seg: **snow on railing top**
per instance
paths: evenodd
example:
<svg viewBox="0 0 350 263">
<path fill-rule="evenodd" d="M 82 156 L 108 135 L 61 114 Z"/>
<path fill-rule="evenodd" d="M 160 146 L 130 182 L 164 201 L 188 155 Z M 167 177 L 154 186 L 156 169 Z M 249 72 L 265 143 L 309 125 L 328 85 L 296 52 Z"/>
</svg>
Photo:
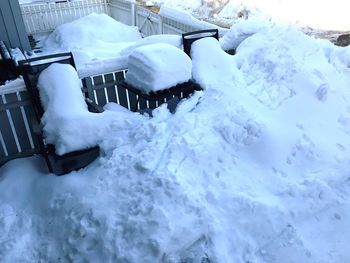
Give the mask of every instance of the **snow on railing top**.
<svg viewBox="0 0 350 263">
<path fill-rule="evenodd" d="M 23 80 L 24 79 L 19 78 L 18 79 L 11 81 L 4 85 L 0 86 L 0 96 L 8 94 L 10 94 L 18 92 L 25 91 L 26 89 L 25 84 Z"/>
</svg>

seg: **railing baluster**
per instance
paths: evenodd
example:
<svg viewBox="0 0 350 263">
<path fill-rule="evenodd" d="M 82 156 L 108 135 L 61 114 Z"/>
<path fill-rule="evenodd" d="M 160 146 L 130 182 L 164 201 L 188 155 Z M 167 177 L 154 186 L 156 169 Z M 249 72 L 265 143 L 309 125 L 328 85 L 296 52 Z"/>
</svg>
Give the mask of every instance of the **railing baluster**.
<svg viewBox="0 0 350 263">
<path fill-rule="evenodd" d="M 11 114 L 9 110 L 7 109 L 6 111 L 7 117 L 9 121 L 11 130 L 15 140 L 16 145 L 18 152 L 22 152 L 22 151 L 18 138 L 16 130 L 14 126 L 13 120 Z M 5 95 L 1 95 L 3 103 L 6 104 L 7 104 L 7 101 Z"/>
</svg>

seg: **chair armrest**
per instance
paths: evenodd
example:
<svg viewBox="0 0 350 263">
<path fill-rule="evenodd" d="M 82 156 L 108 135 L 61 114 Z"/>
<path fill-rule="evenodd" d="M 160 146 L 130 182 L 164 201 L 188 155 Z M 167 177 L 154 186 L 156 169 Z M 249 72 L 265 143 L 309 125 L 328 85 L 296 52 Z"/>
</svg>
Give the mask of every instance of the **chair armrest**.
<svg viewBox="0 0 350 263">
<path fill-rule="evenodd" d="M 91 112 L 97 113 L 101 113 L 104 112 L 104 108 L 99 105 L 93 102 L 91 99 L 87 98 L 85 99 L 88 106 L 88 110 Z"/>
</svg>

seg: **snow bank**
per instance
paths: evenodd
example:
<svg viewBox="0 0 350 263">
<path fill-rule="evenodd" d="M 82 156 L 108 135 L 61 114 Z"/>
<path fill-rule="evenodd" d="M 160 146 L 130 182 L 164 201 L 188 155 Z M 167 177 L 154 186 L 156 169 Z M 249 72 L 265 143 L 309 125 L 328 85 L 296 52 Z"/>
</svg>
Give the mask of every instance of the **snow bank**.
<svg viewBox="0 0 350 263">
<path fill-rule="evenodd" d="M 246 39 L 254 34 L 270 27 L 273 26 L 271 23 L 261 19 L 251 18 L 252 19 L 243 20 L 245 19 L 239 20 L 233 24 L 229 31 L 221 38 L 220 39 L 220 43 L 223 49 L 226 50 L 236 49 L 239 45 L 241 43 Z"/>
<path fill-rule="evenodd" d="M 41 101 L 45 112 L 42 118 L 43 131 L 47 142 L 55 145 L 57 154 L 61 155 L 72 151 L 84 149 L 98 145 L 101 141 L 103 136 L 113 127 L 113 122 L 118 121 L 118 117 L 110 111 L 99 113 L 92 113 L 88 111 L 81 89 L 81 82 L 74 68 L 70 65 L 58 64 L 52 64 L 39 75 L 38 85 L 40 92 Z"/>
<path fill-rule="evenodd" d="M 126 82 L 133 86 L 146 92 L 157 91 L 169 88 L 178 84 L 186 82 L 191 79 L 191 72 L 192 66 L 191 59 L 181 50 L 169 44 L 151 44 L 153 45 L 148 45 L 137 48 L 133 51 L 129 57 L 128 64 L 128 71 L 126 75 Z"/>
<path fill-rule="evenodd" d="M 36 158 L 13 161 L 0 168 L 0 232 L 0 255 L 3 262 L 24 261 L 64 262 L 82 261 L 127 262 L 195 262 L 265 262 L 272 263 L 287 262 L 294 263 L 347 262 L 350 257 L 348 242 L 350 238 L 350 186 L 349 182 L 350 130 L 349 90 L 350 76 L 348 49 L 334 46 L 328 42 L 310 38 L 291 28 L 275 26 L 252 35 L 241 42 L 237 49 L 237 55 L 231 56 L 222 51 L 217 41 L 208 37 L 195 42 L 192 47 L 194 79 L 204 85 L 205 90 L 182 102 L 173 116 L 168 112 L 165 105 L 154 111 L 153 118 L 149 119 L 134 114 L 122 117 L 101 138 L 101 145 L 104 155 L 87 168 L 63 177 L 48 176 L 43 172 L 44 160 Z M 80 132 L 81 137 L 92 131 L 85 129 Z"/>
</svg>

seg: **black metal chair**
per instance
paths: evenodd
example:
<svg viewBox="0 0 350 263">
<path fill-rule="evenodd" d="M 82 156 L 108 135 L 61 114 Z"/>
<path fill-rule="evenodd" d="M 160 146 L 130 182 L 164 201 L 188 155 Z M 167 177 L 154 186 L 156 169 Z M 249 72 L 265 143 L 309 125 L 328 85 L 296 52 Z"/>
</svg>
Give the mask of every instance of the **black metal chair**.
<svg viewBox="0 0 350 263">
<path fill-rule="evenodd" d="M 62 175 L 81 168 L 85 167 L 93 161 L 99 156 L 100 150 L 98 146 L 86 150 L 76 151 L 62 155 L 57 155 L 55 152 L 55 146 L 45 142 L 45 137 L 40 126 L 40 121 L 44 113 L 44 111 L 40 99 L 39 91 L 37 87 L 38 79 L 41 72 L 53 63 L 71 64 L 75 69 L 75 64 L 72 53 L 60 53 L 62 54 L 57 54 L 33 58 L 25 60 L 19 61 L 19 66 L 32 102 L 35 114 L 35 118 L 31 122 L 33 130 L 38 139 L 41 153 L 44 157 L 50 172 L 58 175 Z M 86 99 L 89 111 L 98 113 L 103 111 L 103 109 L 88 99 Z"/>
<path fill-rule="evenodd" d="M 215 39 L 219 40 L 219 36 L 218 29 L 206 29 L 208 30 L 203 30 L 190 32 L 182 34 L 183 45 L 184 51 L 189 57 L 191 52 L 191 47 L 192 43 L 202 38 L 210 37 L 214 37 Z"/>
<path fill-rule="evenodd" d="M 134 87 L 124 81 L 119 84 L 119 89 L 120 93 L 128 93 L 129 104 L 131 111 L 138 112 L 148 112 L 151 116 L 151 111 L 159 106 L 164 103 L 167 103 L 167 106 L 170 112 L 174 113 L 178 103 L 182 99 L 187 98 L 192 95 L 195 91 L 199 91 L 203 89 L 197 84 L 191 81 L 185 83 L 179 84 L 168 89 L 163 90 L 156 92 L 145 93 L 139 89 Z M 127 107 L 127 102 L 120 101 L 122 106 Z"/>
</svg>

